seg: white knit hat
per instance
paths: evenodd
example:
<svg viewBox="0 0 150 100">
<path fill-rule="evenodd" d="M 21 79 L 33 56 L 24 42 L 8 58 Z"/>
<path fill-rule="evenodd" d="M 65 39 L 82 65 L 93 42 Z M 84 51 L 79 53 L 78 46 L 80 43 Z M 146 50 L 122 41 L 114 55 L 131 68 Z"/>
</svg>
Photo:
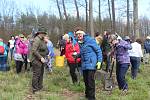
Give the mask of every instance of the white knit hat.
<svg viewBox="0 0 150 100">
<path fill-rule="evenodd" d="M 85 34 L 85 32 L 84 31 L 80 31 L 80 30 L 76 32 L 76 36 L 78 34 Z"/>
</svg>

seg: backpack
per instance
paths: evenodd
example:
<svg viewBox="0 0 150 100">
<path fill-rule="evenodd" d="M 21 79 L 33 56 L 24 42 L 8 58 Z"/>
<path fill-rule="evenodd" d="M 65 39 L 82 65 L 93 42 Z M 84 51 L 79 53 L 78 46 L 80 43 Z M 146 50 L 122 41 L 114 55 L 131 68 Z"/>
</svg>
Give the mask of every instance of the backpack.
<svg viewBox="0 0 150 100">
<path fill-rule="evenodd" d="M 0 45 L 0 55 L 4 55 L 5 50 L 4 45 Z"/>
</svg>

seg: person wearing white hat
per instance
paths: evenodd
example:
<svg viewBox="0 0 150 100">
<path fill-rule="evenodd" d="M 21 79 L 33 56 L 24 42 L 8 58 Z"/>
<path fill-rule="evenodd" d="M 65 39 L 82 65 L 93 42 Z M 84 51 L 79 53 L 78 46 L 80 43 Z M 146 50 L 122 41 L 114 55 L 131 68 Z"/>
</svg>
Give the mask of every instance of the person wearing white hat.
<svg viewBox="0 0 150 100">
<path fill-rule="evenodd" d="M 94 78 L 96 70 L 96 69 L 100 69 L 100 67 L 102 60 L 102 54 L 101 49 L 97 44 L 94 38 L 93 38 L 88 35 L 83 31 L 82 30 L 78 30 L 77 32 L 76 30 L 76 35 L 80 48 L 81 65 L 81 68 L 83 72 L 83 77 L 85 85 L 85 97 L 89 100 L 93 100 L 97 99 L 95 97 L 95 76 Z"/>
</svg>

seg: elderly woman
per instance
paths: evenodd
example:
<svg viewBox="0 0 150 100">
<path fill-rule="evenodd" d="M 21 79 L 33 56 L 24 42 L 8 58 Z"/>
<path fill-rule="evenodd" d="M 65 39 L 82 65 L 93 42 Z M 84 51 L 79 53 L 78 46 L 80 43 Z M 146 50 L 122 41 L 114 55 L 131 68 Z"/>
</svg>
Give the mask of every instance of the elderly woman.
<svg viewBox="0 0 150 100">
<path fill-rule="evenodd" d="M 93 38 L 88 35 L 83 31 L 82 30 L 78 30 L 77 32 L 76 30 L 76 35 L 80 48 L 81 64 L 81 68 L 83 72 L 83 77 L 85 85 L 85 97 L 89 100 L 93 100 L 97 99 L 95 97 L 95 76 L 96 68 L 99 69 L 100 69 L 100 67 L 102 60 L 102 53 L 100 47 L 101 46 L 98 46 L 94 38 Z"/>
<path fill-rule="evenodd" d="M 7 58 L 8 50 L 8 46 L 2 41 L 4 40 L 0 38 L 0 71 L 5 71 L 9 70 L 9 66 L 7 64 Z"/>
</svg>

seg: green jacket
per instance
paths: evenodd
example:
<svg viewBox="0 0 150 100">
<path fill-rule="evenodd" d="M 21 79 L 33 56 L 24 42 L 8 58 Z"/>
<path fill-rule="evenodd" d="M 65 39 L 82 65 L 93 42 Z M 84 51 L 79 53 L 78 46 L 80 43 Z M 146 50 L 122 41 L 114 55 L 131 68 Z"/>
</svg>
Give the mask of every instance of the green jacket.
<svg viewBox="0 0 150 100">
<path fill-rule="evenodd" d="M 48 55 L 48 51 L 47 46 L 43 39 L 43 37 L 40 33 L 38 36 L 36 36 L 34 40 L 32 45 L 31 56 L 31 61 L 35 60 L 39 60 L 43 57 L 44 58 Z"/>
</svg>

